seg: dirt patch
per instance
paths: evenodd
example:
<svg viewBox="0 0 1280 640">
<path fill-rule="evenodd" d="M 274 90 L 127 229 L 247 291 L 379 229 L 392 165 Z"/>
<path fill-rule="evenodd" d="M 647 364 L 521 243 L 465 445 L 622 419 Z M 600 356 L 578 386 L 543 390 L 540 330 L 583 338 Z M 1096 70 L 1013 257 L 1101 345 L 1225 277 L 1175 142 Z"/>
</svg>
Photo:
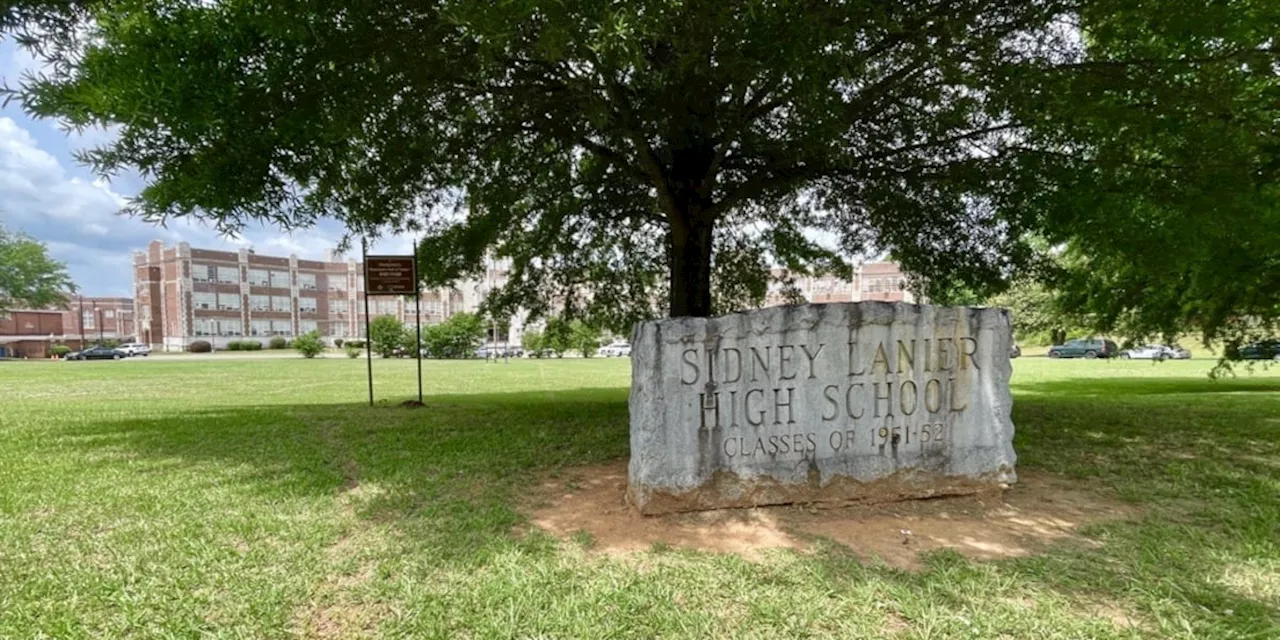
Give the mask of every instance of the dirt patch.
<svg viewBox="0 0 1280 640">
<path fill-rule="evenodd" d="M 990 559 L 1028 555 L 1043 544 L 1069 539 L 1080 539 L 1075 530 L 1082 525 L 1131 517 L 1135 509 L 1080 488 L 1067 479 L 1043 473 L 1021 472 L 1019 482 L 1008 489 L 969 496 L 830 508 L 791 506 L 725 510 L 643 517 L 625 502 L 627 467 L 625 460 L 602 465 L 577 468 L 541 483 L 538 493 L 542 506 L 531 511 L 531 523 L 555 535 L 566 538 L 589 533 L 596 550 L 612 554 L 633 552 L 661 544 L 677 547 L 749 555 L 771 548 L 808 548 L 818 536 L 842 544 L 867 560 L 877 559 L 898 568 L 920 568 L 919 554 L 938 549 L 951 549 L 973 558 Z"/>
</svg>

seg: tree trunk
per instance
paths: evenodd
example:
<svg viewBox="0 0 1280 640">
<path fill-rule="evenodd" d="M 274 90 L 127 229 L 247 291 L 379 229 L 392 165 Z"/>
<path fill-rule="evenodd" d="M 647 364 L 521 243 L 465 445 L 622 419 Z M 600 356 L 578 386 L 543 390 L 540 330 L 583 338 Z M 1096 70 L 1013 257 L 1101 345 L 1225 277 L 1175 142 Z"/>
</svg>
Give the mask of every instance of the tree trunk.
<svg viewBox="0 0 1280 640">
<path fill-rule="evenodd" d="M 670 298 L 669 313 L 671 317 L 709 317 L 712 312 L 711 282 L 713 223 L 696 221 L 696 216 L 695 221 L 673 220 L 669 231 L 670 254 Z"/>
</svg>

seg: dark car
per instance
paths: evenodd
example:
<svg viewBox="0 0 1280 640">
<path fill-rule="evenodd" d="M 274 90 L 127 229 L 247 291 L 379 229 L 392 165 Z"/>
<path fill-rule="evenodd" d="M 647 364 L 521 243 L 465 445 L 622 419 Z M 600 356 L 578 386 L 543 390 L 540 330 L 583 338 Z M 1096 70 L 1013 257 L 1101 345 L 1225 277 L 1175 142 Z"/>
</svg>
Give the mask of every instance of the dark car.
<svg viewBox="0 0 1280 640">
<path fill-rule="evenodd" d="M 109 359 L 118 360 L 127 357 L 126 353 L 117 349 L 101 346 L 95 346 L 78 352 L 69 353 L 66 357 L 67 360 L 82 360 Z"/>
<path fill-rule="evenodd" d="M 1238 353 L 1239 359 L 1246 360 L 1280 360 L 1280 341 L 1274 340 L 1264 340 L 1239 347 Z"/>
<path fill-rule="evenodd" d="M 1083 338 L 1079 339 L 1069 340 L 1063 344 L 1051 346 L 1048 352 L 1050 358 L 1085 358 L 1087 359 L 1116 357 L 1119 353 L 1119 349 L 1114 341 L 1097 338 Z"/>
</svg>

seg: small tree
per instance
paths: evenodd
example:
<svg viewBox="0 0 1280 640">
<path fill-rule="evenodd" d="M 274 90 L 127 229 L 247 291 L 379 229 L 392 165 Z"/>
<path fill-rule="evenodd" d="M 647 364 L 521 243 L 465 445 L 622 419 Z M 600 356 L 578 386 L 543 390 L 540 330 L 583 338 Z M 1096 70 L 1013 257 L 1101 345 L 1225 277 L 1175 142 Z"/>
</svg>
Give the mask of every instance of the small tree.
<svg viewBox="0 0 1280 640">
<path fill-rule="evenodd" d="M 323 353 L 325 347 L 318 331 L 312 331 L 296 338 L 293 342 L 293 347 L 304 357 L 309 359 Z"/>
<path fill-rule="evenodd" d="M 276 336 L 270 339 L 268 343 L 268 348 L 275 350 L 284 349 L 288 347 L 288 341 L 284 337 Z"/>
<path fill-rule="evenodd" d="M 403 345 L 405 330 L 404 325 L 393 316 L 379 316 L 371 322 L 369 332 L 371 349 L 384 358 L 389 358 Z"/>
<path fill-rule="evenodd" d="M 581 352 L 584 358 L 590 358 L 595 354 L 600 345 L 599 344 L 601 333 L 599 329 L 591 326 L 580 320 L 576 320 L 571 324 L 570 341 L 572 348 Z"/>
<path fill-rule="evenodd" d="M 333 341 L 335 347 L 338 348 L 342 348 L 344 341 L 342 338 L 335 338 Z"/>
<path fill-rule="evenodd" d="M 544 347 L 553 351 L 559 358 L 572 347 L 572 327 L 569 322 L 559 317 L 553 317 L 547 320 L 544 336 Z"/>
<path fill-rule="evenodd" d="M 528 330 L 523 333 L 521 341 L 522 347 L 527 354 L 540 358 L 540 353 L 545 347 L 544 336 L 542 332 L 535 330 Z"/>
<path fill-rule="evenodd" d="M 345 352 L 348 358 L 358 358 L 363 352 L 362 348 L 348 341 L 345 346 Z"/>
<path fill-rule="evenodd" d="M 475 314 L 462 312 L 453 315 L 441 325 L 444 329 L 448 348 L 459 357 L 463 357 L 475 350 L 483 340 L 485 333 L 485 327 L 480 317 Z"/>
</svg>

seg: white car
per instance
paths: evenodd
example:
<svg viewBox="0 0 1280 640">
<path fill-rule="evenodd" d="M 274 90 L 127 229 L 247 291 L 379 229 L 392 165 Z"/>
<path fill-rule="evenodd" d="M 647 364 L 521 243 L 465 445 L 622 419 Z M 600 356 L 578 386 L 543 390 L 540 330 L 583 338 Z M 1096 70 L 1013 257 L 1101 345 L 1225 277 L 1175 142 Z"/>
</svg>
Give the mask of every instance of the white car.
<svg viewBox="0 0 1280 640">
<path fill-rule="evenodd" d="M 606 357 L 629 357 L 631 354 L 631 344 L 624 342 L 615 342 L 599 349 L 599 355 Z"/>
<path fill-rule="evenodd" d="M 1184 349 L 1162 345 L 1146 345 L 1127 350 L 1122 353 L 1121 357 L 1127 359 L 1149 359 L 1154 360 L 1177 359 L 1186 359 L 1190 357 L 1190 352 Z"/>
<path fill-rule="evenodd" d="M 129 343 L 118 346 L 118 349 L 130 357 L 137 356 L 148 356 L 151 350 L 148 344 L 141 343 Z"/>
</svg>

